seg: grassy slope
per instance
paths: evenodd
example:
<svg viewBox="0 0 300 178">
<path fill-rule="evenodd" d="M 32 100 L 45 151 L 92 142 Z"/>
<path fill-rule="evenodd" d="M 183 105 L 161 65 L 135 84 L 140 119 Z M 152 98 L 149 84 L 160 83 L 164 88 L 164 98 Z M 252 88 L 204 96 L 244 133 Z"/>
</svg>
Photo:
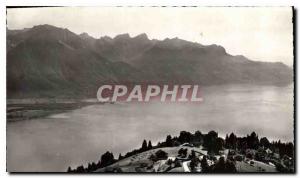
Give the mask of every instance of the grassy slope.
<svg viewBox="0 0 300 178">
<path fill-rule="evenodd" d="M 168 157 L 177 157 L 178 155 L 178 151 L 180 148 L 184 148 L 188 149 L 187 155 L 190 155 L 192 149 L 193 150 L 197 152 L 200 152 L 206 155 L 206 151 L 204 151 L 200 148 L 194 147 L 179 146 L 177 147 L 171 147 L 159 148 L 143 152 L 121 160 L 107 167 L 96 170 L 95 172 L 104 172 L 108 170 L 111 170 L 115 168 L 120 168 L 124 172 L 165 172 L 168 166 L 165 164 L 166 160 L 160 160 L 156 162 L 154 162 L 148 159 L 149 157 L 160 149 L 168 153 Z M 275 167 L 272 166 L 261 162 L 255 161 L 254 162 L 253 166 L 252 164 L 251 166 L 249 162 L 241 161 L 236 161 L 236 167 L 238 172 L 277 172 L 275 168 Z M 185 172 L 184 171 L 183 167 L 176 167 L 166 172 Z M 152 167 L 147 169 L 147 167 L 152 165 Z"/>
<path fill-rule="evenodd" d="M 143 170 L 141 171 L 151 172 L 155 170 L 155 171 L 162 172 L 164 169 L 164 160 L 160 161 L 158 161 L 155 163 L 148 159 L 151 155 L 151 154 L 155 154 L 158 150 L 162 150 L 168 153 L 168 157 L 174 157 L 178 156 L 178 151 L 180 148 L 184 148 L 188 149 L 187 155 L 191 154 L 191 150 L 200 151 L 198 152 L 202 152 L 204 151 L 199 148 L 193 147 L 194 148 L 183 146 L 181 146 L 177 147 L 169 147 L 153 149 L 124 159 L 104 168 L 99 169 L 94 172 L 103 172 L 107 169 L 120 168 L 125 172 L 138 172 L 138 169 L 135 168 L 139 168 L 141 164 L 145 164 L 149 165 L 153 164 L 153 169 L 147 170 Z M 177 170 L 171 170 L 172 172 L 175 171 L 184 170 L 181 168 L 174 168 Z"/>
</svg>

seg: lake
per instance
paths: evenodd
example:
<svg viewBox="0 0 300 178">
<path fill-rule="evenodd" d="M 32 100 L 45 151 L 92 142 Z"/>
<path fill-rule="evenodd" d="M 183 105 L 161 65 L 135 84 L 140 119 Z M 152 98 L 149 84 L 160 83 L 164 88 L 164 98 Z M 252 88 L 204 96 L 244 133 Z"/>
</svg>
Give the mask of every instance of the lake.
<svg viewBox="0 0 300 178">
<path fill-rule="evenodd" d="M 75 167 L 93 161 L 98 161 L 103 153 L 111 150 L 117 159 L 119 153 L 125 153 L 141 146 L 143 139 L 150 140 L 154 144 L 165 139 L 168 134 L 176 136 L 183 130 L 192 132 L 199 130 L 203 133 L 213 130 L 217 131 L 222 138 L 227 133 L 233 132 L 239 135 L 245 135 L 255 131 L 260 137 L 265 136 L 270 139 L 279 139 L 283 141 L 293 141 L 293 86 L 282 87 L 272 86 L 233 85 L 215 86 L 202 88 L 202 94 L 204 101 L 200 103 L 160 103 L 155 101 L 148 103 L 121 103 L 98 105 L 92 105 L 68 112 L 52 115 L 45 118 L 7 123 L 7 168 L 8 172 L 38 171 L 66 171 L 68 166 Z"/>
</svg>

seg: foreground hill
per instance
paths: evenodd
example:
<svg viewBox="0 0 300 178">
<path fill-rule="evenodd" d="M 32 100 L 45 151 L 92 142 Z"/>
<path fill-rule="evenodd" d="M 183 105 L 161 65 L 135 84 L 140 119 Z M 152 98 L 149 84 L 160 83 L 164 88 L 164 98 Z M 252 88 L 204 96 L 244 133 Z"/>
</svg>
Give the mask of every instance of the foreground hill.
<svg viewBox="0 0 300 178">
<path fill-rule="evenodd" d="M 130 173 L 137 172 L 135 173 L 142 172 L 146 173 L 149 172 L 169 172 L 173 173 L 184 172 L 202 172 L 202 168 L 200 164 L 192 170 L 191 165 L 191 156 L 192 152 L 195 152 L 195 156 L 201 158 L 206 157 L 209 167 L 215 165 L 221 157 L 221 156 L 226 157 L 225 161 L 227 161 L 228 154 L 229 150 L 225 150 L 227 153 L 213 157 L 208 156 L 207 151 L 200 149 L 202 148 L 187 146 L 179 146 L 175 147 L 169 147 L 158 149 L 153 149 L 124 159 L 104 168 L 100 168 L 94 172 L 132 172 Z M 232 171 L 228 170 L 228 173 L 241 172 L 264 172 L 273 173 L 278 171 L 273 163 L 266 163 L 259 161 L 248 159 L 238 160 L 232 161 L 234 168 Z M 168 157 L 159 159 L 154 161 L 149 158 L 153 155 L 161 151 L 166 153 Z M 182 148 L 182 150 L 187 150 L 187 156 L 182 158 L 178 154 Z M 213 171 L 210 173 L 214 173 Z"/>
<path fill-rule="evenodd" d="M 8 98 L 25 97 L 60 97 L 65 96 L 80 97 L 95 96 L 97 89 L 101 84 L 114 83 L 164 83 L 212 85 L 220 84 L 245 83 L 260 84 L 283 85 L 291 83 L 293 79 L 293 74 L 292 69 L 282 63 L 272 63 L 252 61 L 243 56 L 233 56 L 227 53 L 223 47 L 215 45 L 206 46 L 176 38 L 161 40 L 149 40 L 146 34 L 142 34 L 135 37 L 131 37 L 127 34 L 118 35 L 114 39 L 106 36 L 96 39 L 85 33 L 78 35 L 72 32 L 67 29 L 59 28 L 49 25 L 40 25 L 21 30 L 7 30 L 7 90 Z"/>
<path fill-rule="evenodd" d="M 88 167 L 80 166 L 74 169 L 68 167 L 68 172 L 80 173 L 97 172 L 130 172 L 134 173 L 138 172 L 142 173 L 157 172 L 191 172 L 214 173 L 258 172 L 268 172 L 266 173 L 278 172 L 293 173 L 295 164 L 294 159 L 294 144 L 290 142 L 288 143 L 283 143 L 280 141 L 274 141 L 270 142 L 266 137 L 259 138 L 257 134 L 253 132 L 245 137 L 239 137 L 232 133 L 224 139 L 218 136 L 218 132 L 211 131 L 206 134 L 197 131 L 193 133 L 182 131 L 178 137 L 167 136 L 165 141 L 160 142 L 153 147 L 151 141 L 148 142 L 144 140 L 141 148 L 128 152 L 123 156 L 120 154 L 117 160 L 112 153 L 108 151 L 102 155 L 98 162 L 88 163 Z"/>
</svg>

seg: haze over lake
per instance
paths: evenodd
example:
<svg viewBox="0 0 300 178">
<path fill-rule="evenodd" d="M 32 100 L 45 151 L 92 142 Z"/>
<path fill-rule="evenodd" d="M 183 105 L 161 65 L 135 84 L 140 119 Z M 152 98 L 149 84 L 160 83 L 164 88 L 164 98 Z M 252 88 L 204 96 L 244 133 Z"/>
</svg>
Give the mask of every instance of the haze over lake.
<svg viewBox="0 0 300 178">
<path fill-rule="evenodd" d="M 166 135 L 177 136 L 183 130 L 192 132 L 199 130 L 204 133 L 214 129 L 223 137 L 228 133 L 234 132 L 239 135 L 245 135 L 255 131 L 260 137 L 265 136 L 270 139 L 280 139 L 284 141 L 293 141 L 293 86 L 282 87 L 272 86 L 232 85 L 216 86 L 202 88 L 204 101 L 200 103 L 160 103 L 156 102 L 144 103 L 120 103 L 100 105 L 93 105 L 69 112 L 49 116 L 45 118 L 7 123 L 7 168 L 8 172 L 19 171 L 66 171 L 68 166 L 73 167 L 93 161 L 98 161 L 101 155 L 107 151 L 112 151 L 117 158 L 120 153 L 125 153 L 141 146 L 143 139 L 150 140 L 155 144 L 165 139 Z"/>
</svg>

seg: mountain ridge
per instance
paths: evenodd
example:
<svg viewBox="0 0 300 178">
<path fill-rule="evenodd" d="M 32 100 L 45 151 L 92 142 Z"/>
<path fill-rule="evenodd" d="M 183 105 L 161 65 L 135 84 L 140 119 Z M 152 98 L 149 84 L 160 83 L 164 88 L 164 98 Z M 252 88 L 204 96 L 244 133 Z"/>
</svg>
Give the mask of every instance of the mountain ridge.
<svg viewBox="0 0 300 178">
<path fill-rule="evenodd" d="M 225 48 L 214 44 L 205 46 L 199 43 L 191 42 L 177 38 L 167 38 L 163 40 L 150 40 L 145 32 L 131 38 L 129 34 L 120 34 L 113 38 L 106 36 L 97 39 L 86 33 L 76 34 L 65 28 L 61 28 L 50 25 L 39 25 L 21 30 L 7 30 L 7 98 L 30 97 L 46 97 L 75 96 L 90 97 L 95 95 L 99 85 L 110 83 L 136 83 L 181 84 L 185 83 L 205 85 L 212 85 L 242 83 L 275 85 L 292 83 L 293 73 L 291 68 L 280 62 L 263 62 L 253 61 L 242 55 L 231 55 L 227 53 Z"/>
</svg>

